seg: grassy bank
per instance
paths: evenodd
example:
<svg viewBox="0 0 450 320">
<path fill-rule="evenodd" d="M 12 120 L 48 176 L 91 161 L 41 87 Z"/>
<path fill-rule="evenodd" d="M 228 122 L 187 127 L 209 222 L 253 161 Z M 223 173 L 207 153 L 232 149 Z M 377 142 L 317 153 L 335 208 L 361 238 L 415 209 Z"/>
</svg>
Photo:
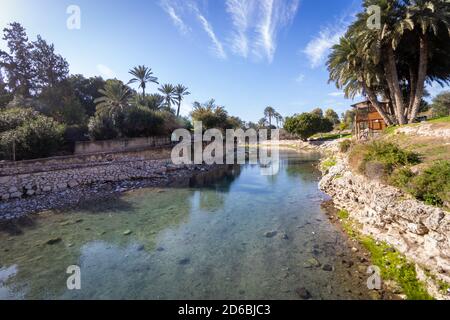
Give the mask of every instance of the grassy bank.
<svg viewBox="0 0 450 320">
<path fill-rule="evenodd" d="M 350 219 L 348 211 L 340 210 L 337 215 L 342 223 L 343 228 L 350 237 L 360 242 L 370 253 L 372 263 L 380 268 L 383 281 L 394 281 L 401 289 L 401 293 L 405 295 L 408 300 L 431 300 L 434 298 L 429 295 L 423 283 L 417 279 L 417 275 L 414 264 L 409 262 L 404 256 L 385 243 L 375 241 L 374 239 L 359 233 L 355 222 Z"/>
</svg>

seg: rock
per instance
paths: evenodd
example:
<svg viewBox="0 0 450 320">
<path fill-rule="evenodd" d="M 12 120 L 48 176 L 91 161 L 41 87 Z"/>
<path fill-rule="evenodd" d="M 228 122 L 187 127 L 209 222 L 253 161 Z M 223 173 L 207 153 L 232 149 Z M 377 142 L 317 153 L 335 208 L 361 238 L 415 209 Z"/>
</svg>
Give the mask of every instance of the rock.
<svg viewBox="0 0 450 320">
<path fill-rule="evenodd" d="M 71 188 L 73 188 L 79 185 L 77 181 L 75 180 L 71 180 L 68 182 L 68 186 Z"/>
<path fill-rule="evenodd" d="M 311 298 L 311 294 L 310 293 L 306 288 L 302 287 L 298 288 L 295 291 L 300 298 L 304 300 L 307 300 Z"/>
<path fill-rule="evenodd" d="M 16 192 L 11 194 L 10 193 L 10 198 L 20 198 L 22 197 L 22 193 L 20 192 Z"/>
<path fill-rule="evenodd" d="M 277 231 L 269 231 L 271 232 L 266 232 L 265 235 L 266 238 L 271 238 L 275 237 L 278 233 Z"/>
<path fill-rule="evenodd" d="M 28 189 L 26 193 L 28 196 L 33 196 L 35 193 L 35 191 L 31 189 Z"/>
<path fill-rule="evenodd" d="M 355 247 L 352 247 L 351 250 L 354 254 L 355 253 L 359 251 L 359 249 Z"/>
<path fill-rule="evenodd" d="M 190 259 L 189 258 L 185 258 L 183 259 L 178 262 L 180 266 L 181 265 L 186 265 L 190 263 Z"/>
<path fill-rule="evenodd" d="M 355 264 L 353 263 L 355 262 L 351 261 L 342 260 L 342 264 L 348 268 L 350 268 Z"/>
<path fill-rule="evenodd" d="M 159 252 L 161 252 L 165 250 L 163 247 L 158 247 L 156 250 Z"/>
<path fill-rule="evenodd" d="M 143 251 L 145 248 L 145 246 L 144 245 L 140 245 L 136 248 L 138 252 L 139 251 Z"/>
<path fill-rule="evenodd" d="M 331 265 L 327 264 L 325 264 L 322 268 L 322 270 L 329 272 L 333 271 L 333 267 Z"/>
<path fill-rule="evenodd" d="M 281 239 L 285 240 L 289 240 L 289 238 L 287 234 L 283 233 L 281 236 Z"/>
<path fill-rule="evenodd" d="M 321 264 L 317 259 L 313 258 L 310 258 L 306 260 L 303 265 L 306 268 L 316 268 L 321 266 Z"/>
<path fill-rule="evenodd" d="M 127 230 L 123 232 L 123 235 L 127 236 L 132 234 L 132 231 L 131 230 Z"/>
<path fill-rule="evenodd" d="M 59 238 L 54 238 L 47 241 L 46 244 L 48 245 L 52 245 L 62 242 L 62 239 L 58 237 Z"/>
</svg>

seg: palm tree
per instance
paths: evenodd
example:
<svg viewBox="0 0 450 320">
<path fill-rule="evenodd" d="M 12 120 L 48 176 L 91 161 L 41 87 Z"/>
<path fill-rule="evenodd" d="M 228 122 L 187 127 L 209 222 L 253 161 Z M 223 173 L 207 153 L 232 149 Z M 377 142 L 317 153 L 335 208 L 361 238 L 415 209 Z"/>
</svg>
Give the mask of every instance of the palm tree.
<svg viewBox="0 0 450 320">
<path fill-rule="evenodd" d="M 280 123 L 281 125 L 283 121 L 283 117 L 277 112 L 276 111 L 274 116 L 277 124 L 277 128 L 280 128 Z"/>
<path fill-rule="evenodd" d="M 163 94 L 165 101 L 166 106 L 168 109 L 169 110 L 171 109 L 171 105 L 176 102 L 175 89 L 175 87 L 171 84 L 163 84 L 158 90 Z"/>
<path fill-rule="evenodd" d="M 341 38 L 339 44 L 334 45 L 332 51 L 329 56 L 327 64 L 330 75 L 330 81 L 334 81 L 338 89 L 343 89 L 346 97 L 354 98 L 357 94 L 362 93 L 366 95 L 374 107 L 380 114 L 388 125 L 392 124 L 392 121 L 383 107 L 378 100 L 377 94 L 382 86 L 381 80 L 377 78 L 377 70 L 371 59 L 365 56 L 360 44 L 355 37 L 347 36 Z"/>
<path fill-rule="evenodd" d="M 115 79 L 113 80 L 108 80 L 105 84 L 104 89 L 97 90 L 102 94 L 102 97 L 95 99 L 96 107 L 97 112 L 102 113 L 104 112 L 107 113 L 114 118 L 119 114 L 124 111 L 125 108 L 129 106 L 129 102 L 132 96 L 132 92 L 130 88 L 122 83 L 120 80 Z"/>
<path fill-rule="evenodd" d="M 139 88 L 142 88 L 142 95 L 143 99 L 145 96 L 146 83 L 151 82 L 158 84 L 158 78 L 153 76 L 153 72 L 152 72 L 151 68 L 147 68 L 147 67 L 143 65 L 141 66 L 135 67 L 128 72 L 135 77 L 129 81 L 129 84 L 137 82 L 139 82 Z"/>
<path fill-rule="evenodd" d="M 178 84 L 175 88 L 175 92 L 177 104 L 178 104 L 177 113 L 177 117 L 179 117 L 181 104 L 183 99 L 184 99 L 184 96 L 190 95 L 190 92 L 188 92 L 188 88 L 180 84 Z"/>
<path fill-rule="evenodd" d="M 264 114 L 267 119 L 268 117 L 269 123 L 269 127 L 272 127 L 272 119 L 274 116 L 276 112 L 273 107 L 268 106 L 270 107 L 268 107 L 264 110 Z"/>
<path fill-rule="evenodd" d="M 407 115 L 410 123 L 415 120 L 421 104 L 424 93 L 424 85 L 427 77 L 429 64 L 430 39 L 432 36 L 437 37 L 441 26 L 444 27 L 444 32 L 448 32 L 450 37 L 450 3 L 447 1 L 432 1 L 416 0 L 413 6 L 408 7 L 407 18 L 408 22 L 417 30 L 419 41 L 419 64 L 416 79 L 416 84 L 415 88 L 412 88 L 409 111 Z"/>
</svg>

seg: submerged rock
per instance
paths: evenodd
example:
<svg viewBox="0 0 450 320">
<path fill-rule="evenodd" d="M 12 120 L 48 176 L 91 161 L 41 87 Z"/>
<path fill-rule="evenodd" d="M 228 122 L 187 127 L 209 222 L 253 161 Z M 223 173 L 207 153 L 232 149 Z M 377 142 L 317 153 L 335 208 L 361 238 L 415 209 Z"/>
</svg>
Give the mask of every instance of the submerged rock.
<svg viewBox="0 0 450 320">
<path fill-rule="evenodd" d="M 321 268 L 325 271 L 328 271 L 329 272 L 333 271 L 333 267 L 331 265 L 327 264 L 326 264 Z"/>
<path fill-rule="evenodd" d="M 265 235 L 266 238 L 271 238 L 275 237 L 278 233 L 277 231 L 269 231 L 271 232 L 266 232 Z"/>
<path fill-rule="evenodd" d="M 181 265 L 186 265 L 190 263 L 190 259 L 189 258 L 185 258 L 179 261 L 180 266 Z"/>
<path fill-rule="evenodd" d="M 317 259 L 313 258 L 309 258 L 309 259 L 305 261 L 303 265 L 304 265 L 305 268 L 313 268 L 320 267 L 321 265 L 321 264 Z"/>
<path fill-rule="evenodd" d="M 131 230 L 127 230 L 123 232 L 123 235 L 128 236 L 126 235 L 131 235 L 132 233 L 132 231 Z"/>
<path fill-rule="evenodd" d="M 58 237 L 58 238 L 49 239 L 46 243 L 48 245 L 52 245 L 62 242 L 62 239 Z"/>
<path fill-rule="evenodd" d="M 302 299 L 307 300 L 311 298 L 311 294 L 310 293 L 306 288 L 302 287 L 300 287 L 295 290 L 298 296 Z"/>
</svg>

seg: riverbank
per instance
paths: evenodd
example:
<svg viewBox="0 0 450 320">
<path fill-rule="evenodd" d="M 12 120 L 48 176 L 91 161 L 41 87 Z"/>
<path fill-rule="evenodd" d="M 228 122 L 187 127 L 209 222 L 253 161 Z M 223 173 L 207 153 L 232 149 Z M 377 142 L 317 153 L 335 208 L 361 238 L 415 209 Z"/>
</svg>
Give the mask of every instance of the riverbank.
<svg viewBox="0 0 450 320">
<path fill-rule="evenodd" d="M 0 221 L 16 219 L 31 214 L 37 213 L 48 210 L 56 210 L 69 208 L 78 206 L 88 201 L 99 200 L 129 191 L 143 188 L 154 187 L 158 187 L 162 188 L 175 185 L 184 185 L 188 184 L 190 179 L 197 174 L 210 171 L 217 167 L 213 165 L 172 165 L 170 160 L 153 160 L 152 170 L 142 171 L 142 175 L 128 176 L 124 175 L 123 171 L 115 171 L 122 176 L 117 179 L 111 174 L 109 178 L 88 183 L 89 181 L 82 182 L 72 185 L 65 183 L 64 188 L 50 192 L 33 193 L 33 195 L 5 200 L 0 202 Z M 132 163 L 123 165 L 133 168 Z"/>
<path fill-rule="evenodd" d="M 418 278 L 426 288 L 429 294 L 438 299 L 450 299 L 449 285 L 450 281 L 450 216 L 446 211 L 439 207 L 428 205 L 416 199 L 411 195 L 376 178 L 369 178 L 355 171 L 349 161 L 349 154 L 339 152 L 339 141 L 335 141 L 334 147 L 325 149 L 321 167 L 323 175 L 319 185 L 322 190 L 332 197 L 334 205 L 343 212 L 338 220 L 344 225 L 348 232 L 360 234 L 364 239 L 370 239 L 374 244 L 373 249 L 392 247 L 394 251 L 406 257 L 405 263 L 413 263 L 414 268 L 408 270 Z M 398 141 L 400 145 L 410 141 L 415 141 L 419 143 L 424 139 L 422 134 L 416 139 L 415 134 L 423 132 L 420 125 L 413 125 L 412 129 L 401 128 L 394 132 L 389 132 L 390 136 L 381 136 L 380 140 Z M 430 132 L 430 127 L 427 123 L 427 139 L 432 138 L 435 142 L 419 145 L 423 148 L 438 150 L 448 147 L 447 136 L 442 136 L 442 125 L 436 133 Z M 437 153 L 429 152 L 426 157 L 433 157 L 430 162 L 436 161 Z M 426 159 L 422 167 L 428 164 Z M 387 257 L 389 253 L 380 255 Z"/>
</svg>

